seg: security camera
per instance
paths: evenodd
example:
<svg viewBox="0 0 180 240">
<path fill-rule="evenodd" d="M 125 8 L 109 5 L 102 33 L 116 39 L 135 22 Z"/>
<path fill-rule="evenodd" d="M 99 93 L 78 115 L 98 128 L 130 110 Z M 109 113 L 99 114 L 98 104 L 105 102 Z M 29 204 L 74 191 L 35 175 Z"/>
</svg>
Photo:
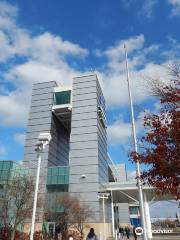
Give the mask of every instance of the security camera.
<svg viewBox="0 0 180 240">
<path fill-rule="evenodd" d="M 51 134 L 49 133 L 40 133 L 38 139 L 41 143 L 41 141 L 44 142 L 48 142 L 49 143 L 51 139 Z"/>
<path fill-rule="evenodd" d="M 87 177 L 87 176 L 83 174 L 82 176 L 81 174 L 81 178 L 84 179 Z"/>
</svg>

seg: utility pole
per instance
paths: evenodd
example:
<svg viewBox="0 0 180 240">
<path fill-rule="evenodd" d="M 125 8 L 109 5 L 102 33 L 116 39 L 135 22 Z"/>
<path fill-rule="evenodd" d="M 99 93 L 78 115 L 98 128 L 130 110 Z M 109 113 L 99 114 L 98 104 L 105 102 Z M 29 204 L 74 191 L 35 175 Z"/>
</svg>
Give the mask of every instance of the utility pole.
<svg viewBox="0 0 180 240">
<path fill-rule="evenodd" d="M 136 165 L 136 172 L 138 191 L 139 197 L 140 215 L 143 231 L 143 240 L 149 240 L 147 239 L 146 228 L 146 224 L 144 210 L 143 193 L 142 188 L 142 184 L 140 178 L 140 168 L 139 161 L 137 158 Z M 137 153 L 138 153 L 137 141 L 136 134 L 135 124 L 134 115 L 133 104 L 132 102 L 131 87 L 129 73 L 128 63 L 128 59 L 126 45 L 124 45 L 125 52 L 126 66 L 127 77 L 128 87 L 129 101 L 130 105 L 131 117 L 131 121 L 133 137 L 134 147 L 134 152 Z"/>
<path fill-rule="evenodd" d="M 108 199 L 108 198 L 110 194 L 106 192 L 101 192 L 98 194 L 98 198 L 101 199 L 102 199 L 103 214 L 103 230 L 104 240 L 106 240 L 106 225 L 105 227 L 106 220 L 105 215 L 106 217 L 105 208 L 105 200 Z"/>
</svg>

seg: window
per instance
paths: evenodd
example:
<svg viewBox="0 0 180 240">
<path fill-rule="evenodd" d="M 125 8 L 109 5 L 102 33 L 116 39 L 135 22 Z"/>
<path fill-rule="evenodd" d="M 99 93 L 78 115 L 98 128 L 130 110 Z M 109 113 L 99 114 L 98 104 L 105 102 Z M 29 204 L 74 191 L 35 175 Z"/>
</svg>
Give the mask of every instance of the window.
<svg viewBox="0 0 180 240">
<path fill-rule="evenodd" d="M 54 105 L 57 105 L 70 104 L 71 100 L 71 92 L 69 89 L 68 91 L 56 92 L 54 94 Z"/>
<path fill-rule="evenodd" d="M 139 207 L 137 206 L 130 206 L 129 209 L 130 210 L 130 214 L 138 214 L 139 212 Z"/>
</svg>

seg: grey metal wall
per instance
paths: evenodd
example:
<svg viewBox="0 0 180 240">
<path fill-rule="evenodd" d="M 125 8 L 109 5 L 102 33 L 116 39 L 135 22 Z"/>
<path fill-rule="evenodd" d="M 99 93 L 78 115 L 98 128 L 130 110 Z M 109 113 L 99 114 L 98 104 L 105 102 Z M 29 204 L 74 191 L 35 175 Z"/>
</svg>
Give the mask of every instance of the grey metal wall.
<svg viewBox="0 0 180 240">
<path fill-rule="evenodd" d="M 78 196 L 88 205 L 94 210 L 96 219 L 92 219 L 93 223 L 94 221 L 100 222 L 100 206 L 98 198 L 98 193 L 101 183 L 107 181 L 107 169 L 106 156 L 107 152 L 106 139 L 106 130 L 104 129 L 99 121 L 97 111 L 98 103 L 100 94 L 102 94 L 96 75 L 91 75 L 89 76 L 85 76 L 73 79 L 72 101 L 72 120 L 71 124 L 70 153 L 70 167 L 69 188 L 69 192 Z M 85 175 L 85 178 L 82 178 L 82 175 Z"/>
<path fill-rule="evenodd" d="M 35 152 L 35 145 L 39 136 L 40 132 L 51 132 L 51 123 L 53 96 L 53 90 L 57 83 L 53 82 L 49 82 L 37 83 L 33 85 L 32 94 L 31 105 L 28 122 L 24 152 L 23 165 L 31 169 L 34 177 L 36 176 L 37 166 L 37 156 Z M 42 157 L 41 168 L 40 175 L 39 196 L 44 199 L 46 190 L 46 182 L 48 162 L 49 147 L 48 145 L 41 155 Z M 42 214 L 39 213 L 38 215 L 37 221 L 42 222 Z"/>
<path fill-rule="evenodd" d="M 129 204 L 127 203 L 120 203 L 118 204 L 119 220 L 119 224 L 130 224 L 130 220 L 129 209 Z"/>
<path fill-rule="evenodd" d="M 126 166 L 125 164 L 116 164 L 116 168 L 118 172 L 117 181 L 120 182 L 126 182 L 127 181 L 127 177 Z"/>
<path fill-rule="evenodd" d="M 130 222 L 129 208 L 129 204 L 127 203 L 119 203 L 118 206 L 119 222 L 119 224 L 129 224 Z M 127 177 L 126 166 L 125 164 L 116 164 L 116 168 L 117 168 L 119 174 L 118 175 L 118 179 L 116 179 L 120 182 L 125 182 L 127 181 Z"/>
<path fill-rule="evenodd" d="M 43 151 L 41 155 L 42 156 L 40 176 L 39 192 L 39 196 L 44 200 L 46 196 L 47 168 L 50 166 L 63 166 L 69 164 L 69 142 L 70 132 L 66 130 L 62 124 L 58 120 L 55 115 L 52 114 L 53 97 L 53 93 L 54 87 L 58 85 L 54 82 L 44 82 L 42 83 L 37 83 L 33 85 L 32 94 L 31 105 L 26 136 L 26 140 L 24 154 L 23 164 L 32 170 L 32 173 L 35 179 L 37 168 L 37 156 L 35 152 L 35 145 L 37 141 L 38 137 L 41 132 L 50 132 L 52 139 L 49 145 Z M 41 222 L 42 220 L 43 213 L 42 214 L 39 213 L 37 221 Z M 38 210 L 42 212 L 42 208 Z"/>
</svg>

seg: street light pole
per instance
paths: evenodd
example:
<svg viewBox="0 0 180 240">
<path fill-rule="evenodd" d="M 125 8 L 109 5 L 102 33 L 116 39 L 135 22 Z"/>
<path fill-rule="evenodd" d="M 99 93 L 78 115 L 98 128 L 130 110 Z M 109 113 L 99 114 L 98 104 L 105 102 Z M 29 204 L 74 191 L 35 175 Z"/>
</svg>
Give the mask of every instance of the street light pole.
<svg viewBox="0 0 180 240">
<path fill-rule="evenodd" d="M 145 217 L 144 210 L 143 194 L 141 182 L 140 177 L 140 167 L 138 159 L 137 158 L 136 165 L 136 172 L 137 182 L 139 197 L 140 213 L 142 225 L 143 231 L 143 240 L 147 240 L 146 227 Z M 133 136 L 134 148 L 135 153 L 138 153 L 137 141 L 136 134 L 135 124 L 134 117 L 133 103 L 132 102 L 131 88 L 129 74 L 128 61 L 126 45 L 124 45 L 125 52 L 126 66 L 127 77 L 128 87 L 129 98 L 131 114 L 131 120 Z"/>
<path fill-rule="evenodd" d="M 34 198 L 33 207 L 32 221 L 30 235 L 30 240 L 33 240 L 33 237 L 35 225 L 36 212 L 37 204 L 38 191 L 39 183 L 40 174 L 41 162 L 41 154 L 46 145 L 50 143 L 51 137 L 50 133 L 40 133 L 38 140 L 35 147 L 35 151 L 37 152 L 38 163 L 36 179 L 35 188 Z"/>
<path fill-rule="evenodd" d="M 108 198 L 110 194 L 105 192 L 100 192 L 98 196 L 99 199 L 102 199 L 103 215 L 103 228 L 104 236 L 104 240 L 106 240 L 106 228 L 105 224 L 106 220 L 105 215 L 105 199 L 109 199 Z"/>
<path fill-rule="evenodd" d="M 38 193 L 39 181 L 40 171 L 41 161 L 41 157 L 42 147 L 37 153 L 38 159 L 38 163 L 37 174 L 36 178 L 35 191 L 34 198 L 33 209 L 32 220 L 31 229 L 30 236 L 30 240 L 33 240 L 34 229 L 35 225 L 36 210 L 37 206 L 37 197 Z"/>
</svg>

